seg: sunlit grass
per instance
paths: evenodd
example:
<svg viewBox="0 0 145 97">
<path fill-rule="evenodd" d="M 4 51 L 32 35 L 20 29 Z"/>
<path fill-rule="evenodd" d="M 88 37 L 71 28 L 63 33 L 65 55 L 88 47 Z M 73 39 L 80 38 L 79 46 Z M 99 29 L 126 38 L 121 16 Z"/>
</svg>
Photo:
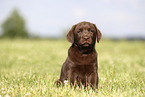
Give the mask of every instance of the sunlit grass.
<svg viewBox="0 0 145 97">
<path fill-rule="evenodd" d="M 105 40 L 96 45 L 96 47 L 99 57 L 99 89 L 97 93 L 90 89 L 85 89 L 77 87 L 76 89 L 70 87 L 69 85 L 64 87 L 58 88 L 54 85 L 54 81 L 59 78 L 60 71 L 61 67 L 67 56 L 67 50 L 71 44 L 64 40 L 23 40 L 19 39 L 15 40 L 4 39 L 0 41 L 0 97 L 7 96 L 34 96 L 32 97 L 39 96 L 45 96 L 49 97 L 54 96 L 61 96 L 65 97 L 69 96 L 74 97 L 83 97 L 100 96 L 98 97 L 107 96 L 123 96 L 121 97 L 128 96 L 145 96 L 145 42 L 141 41 L 121 41 L 117 42 L 109 41 Z"/>
</svg>

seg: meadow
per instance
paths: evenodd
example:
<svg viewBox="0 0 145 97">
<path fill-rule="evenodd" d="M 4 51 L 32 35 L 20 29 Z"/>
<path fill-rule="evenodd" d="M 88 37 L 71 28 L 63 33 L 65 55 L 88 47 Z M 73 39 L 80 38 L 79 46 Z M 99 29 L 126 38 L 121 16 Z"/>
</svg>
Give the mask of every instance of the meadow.
<svg viewBox="0 0 145 97">
<path fill-rule="evenodd" d="M 81 87 L 72 88 L 68 85 L 58 88 L 54 85 L 54 81 L 58 79 L 60 74 L 61 67 L 67 56 L 67 51 L 71 44 L 65 40 L 43 40 L 17 39 L 13 40 L 7 39 L 1 39 L 0 42 L 0 97 L 58 97 L 96 97 L 94 96 L 102 97 L 106 96 L 113 97 L 111 96 L 118 97 L 145 97 L 145 41 L 127 41 L 123 40 L 119 41 L 101 40 L 99 44 L 97 42 L 96 47 L 99 58 L 99 88 L 97 93 L 93 91 L 93 90 L 89 88 L 85 89 Z"/>
</svg>

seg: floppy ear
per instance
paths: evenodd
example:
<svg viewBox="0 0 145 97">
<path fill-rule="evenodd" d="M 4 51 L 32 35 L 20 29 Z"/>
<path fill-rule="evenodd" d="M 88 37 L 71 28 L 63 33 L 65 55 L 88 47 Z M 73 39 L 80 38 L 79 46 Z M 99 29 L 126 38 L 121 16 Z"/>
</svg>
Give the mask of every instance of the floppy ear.
<svg viewBox="0 0 145 97">
<path fill-rule="evenodd" d="M 98 44 L 100 40 L 102 36 L 102 35 L 100 31 L 96 26 L 97 25 L 93 24 L 96 30 L 97 40 Z"/>
<path fill-rule="evenodd" d="M 74 34 L 73 33 L 75 29 L 76 25 L 73 25 L 70 31 L 68 32 L 67 36 L 67 40 L 72 43 L 74 43 Z"/>
</svg>

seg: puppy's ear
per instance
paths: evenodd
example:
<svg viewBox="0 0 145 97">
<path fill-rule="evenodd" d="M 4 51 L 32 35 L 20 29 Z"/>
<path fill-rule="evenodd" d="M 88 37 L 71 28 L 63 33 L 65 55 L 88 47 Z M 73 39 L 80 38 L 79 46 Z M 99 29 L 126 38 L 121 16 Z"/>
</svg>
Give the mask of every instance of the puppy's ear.
<svg viewBox="0 0 145 97">
<path fill-rule="evenodd" d="M 102 35 L 100 31 L 96 26 L 97 25 L 93 24 L 96 30 L 97 40 L 98 44 L 100 40 L 102 36 Z"/>
<path fill-rule="evenodd" d="M 73 33 L 75 29 L 76 25 L 73 25 L 70 31 L 68 32 L 67 36 L 67 40 L 72 43 L 74 43 L 74 34 Z"/>
</svg>

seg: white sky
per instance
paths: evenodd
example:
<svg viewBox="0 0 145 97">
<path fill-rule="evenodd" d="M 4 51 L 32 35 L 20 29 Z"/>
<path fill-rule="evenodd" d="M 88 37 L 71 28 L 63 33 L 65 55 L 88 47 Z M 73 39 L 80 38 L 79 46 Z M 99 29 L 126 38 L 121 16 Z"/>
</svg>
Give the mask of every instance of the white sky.
<svg viewBox="0 0 145 97">
<path fill-rule="evenodd" d="M 65 29 L 69 28 L 73 25 L 79 22 L 84 21 L 88 21 L 96 24 L 96 25 L 101 31 L 103 35 L 103 36 L 110 37 L 117 37 L 136 36 L 140 36 L 145 37 L 145 0 L 0 0 L 0 26 L 4 20 L 9 16 L 14 7 L 19 9 L 21 15 L 25 18 L 27 25 L 28 30 L 32 33 L 42 36 L 57 37 L 61 35 Z"/>
</svg>

